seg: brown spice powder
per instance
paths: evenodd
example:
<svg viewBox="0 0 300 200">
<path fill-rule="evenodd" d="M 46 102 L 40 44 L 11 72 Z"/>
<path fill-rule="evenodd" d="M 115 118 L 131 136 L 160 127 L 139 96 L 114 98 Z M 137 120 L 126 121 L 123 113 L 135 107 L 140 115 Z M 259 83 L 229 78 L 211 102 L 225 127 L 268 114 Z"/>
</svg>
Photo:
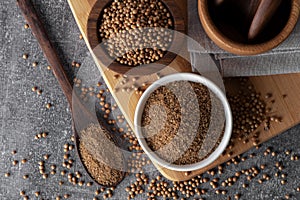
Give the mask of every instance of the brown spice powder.
<svg viewBox="0 0 300 200">
<path fill-rule="evenodd" d="M 158 88 L 152 93 L 146 103 L 142 118 L 143 133 L 150 148 L 158 154 L 158 156 L 167 161 L 179 165 L 184 165 L 199 162 L 210 155 L 217 147 L 222 139 L 223 133 L 221 134 L 212 148 L 206 152 L 206 156 L 201 158 L 199 156 L 199 152 L 202 146 L 204 146 L 204 139 L 212 141 L 217 139 L 215 138 L 206 138 L 211 121 L 211 114 L 213 93 L 209 91 L 207 87 L 199 83 L 183 81 L 177 81 Z M 183 136 L 176 141 L 175 137 L 178 137 L 178 132 L 182 127 Z M 188 120 L 183 121 L 183 112 L 188 113 Z M 161 151 L 165 146 L 171 144 L 171 148 Z M 192 134 L 194 126 L 197 128 L 196 134 Z M 218 99 L 218 106 L 221 106 L 220 101 L 216 96 L 214 99 Z M 177 153 L 175 152 L 181 152 L 179 158 Z M 198 104 L 194 102 L 198 100 Z"/>
<path fill-rule="evenodd" d="M 92 177 L 96 180 L 99 184 L 107 186 L 111 186 L 115 185 L 120 182 L 123 178 L 124 173 L 120 169 L 125 166 L 123 158 L 122 153 L 118 148 L 112 141 L 110 136 L 106 129 L 104 129 L 99 126 L 92 124 L 86 129 L 80 132 L 81 140 L 80 138 L 79 149 L 80 153 L 83 163 Z M 102 139 L 105 135 L 112 143 L 108 143 Z"/>
</svg>

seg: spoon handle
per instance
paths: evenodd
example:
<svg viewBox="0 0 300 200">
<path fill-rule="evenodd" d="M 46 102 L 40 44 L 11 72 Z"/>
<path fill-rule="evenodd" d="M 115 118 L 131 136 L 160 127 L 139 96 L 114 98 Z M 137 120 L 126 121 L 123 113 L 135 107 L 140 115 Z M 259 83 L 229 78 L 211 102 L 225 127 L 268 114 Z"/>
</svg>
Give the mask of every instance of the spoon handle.
<svg viewBox="0 0 300 200">
<path fill-rule="evenodd" d="M 283 0 L 261 0 L 261 1 L 255 14 L 248 33 L 248 39 L 253 39 L 258 36 L 258 35 L 263 29 L 267 24 L 277 10 L 280 5 L 282 1 Z"/>
<path fill-rule="evenodd" d="M 39 19 L 37 13 L 32 4 L 31 0 L 17 0 L 17 3 L 21 10 L 31 29 L 33 34 L 36 38 L 39 44 L 39 45 L 53 70 L 53 72 L 59 83 L 70 105 L 72 105 L 72 87 L 65 72 L 61 61 L 50 40 L 44 27 L 42 23 Z"/>
</svg>

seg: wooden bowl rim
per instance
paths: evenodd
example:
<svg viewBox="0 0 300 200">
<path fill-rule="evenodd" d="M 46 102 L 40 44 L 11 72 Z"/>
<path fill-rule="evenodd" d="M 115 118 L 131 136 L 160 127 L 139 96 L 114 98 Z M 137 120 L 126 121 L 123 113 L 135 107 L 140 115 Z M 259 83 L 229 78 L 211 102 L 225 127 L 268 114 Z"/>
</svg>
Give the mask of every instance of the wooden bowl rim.
<svg viewBox="0 0 300 200">
<path fill-rule="evenodd" d="M 88 17 L 87 28 L 87 36 L 88 42 L 90 46 L 98 60 L 102 63 L 101 60 L 105 62 L 105 60 L 110 60 L 109 56 L 102 48 L 98 48 L 99 43 L 98 30 L 98 21 L 103 10 L 107 5 L 114 0 L 97 0 L 94 4 L 90 12 Z M 150 65 L 144 65 L 135 67 L 121 64 L 115 61 L 110 64 L 108 68 L 117 73 L 124 74 L 130 70 L 134 68 L 140 68 L 136 71 L 138 72 L 142 70 L 145 71 L 146 69 L 146 74 L 151 74 L 158 71 L 162 69 L 172 62 L 176 57 L 177 55 L 171 52 L 167 51 L 163 57 L 157 61 L 149 64 Z M 178 7 L 174 0 L 160 0 L 167 8 L 171 14 L 174 25 L 174 30 L 185 34 L 185 26 L 184 19 L 178 11 Z M 173 37 L 173 41 L 171 44 L 171 48 L 179 49 L 181 42 L 179 41 L 175 41 Z M 154 67 L 147 71 L 147 66 L 151 65 L 154 66 L 153 64 L 162 64 L 158 67 Z M 98 56 L 97 55 L 101 55 L 102 57 Z"/>
<path fill-rule="evenodd" d="M 240 55 L 254 55 L 266 52 L 274 48 L 283 42 L 290 34 L 293 30 L 298 21 L 300 10 L 300 0 L 290 0 L 292 1 L 290 14 L 288 20 L 286 24 L 280 32 L 280 33 L 271 39 L 265 42 L 257 44 L 247 44 L 236 42 L 230 39 L 223 34 L 215 25 L 209 14 L 207 4 L 207 0 L 198 0 L 198 14 L 203 27 L 205 31 L 210 38 L 212 40 L 221 48 L 229 52 Z"/>
</svg>

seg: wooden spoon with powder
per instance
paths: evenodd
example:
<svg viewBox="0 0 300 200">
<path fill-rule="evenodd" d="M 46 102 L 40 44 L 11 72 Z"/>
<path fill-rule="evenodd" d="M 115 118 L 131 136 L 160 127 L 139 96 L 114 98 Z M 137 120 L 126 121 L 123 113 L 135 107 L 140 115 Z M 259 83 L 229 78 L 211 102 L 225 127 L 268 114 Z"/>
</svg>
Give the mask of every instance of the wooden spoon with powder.
<svg viewBox="0 0 300 200">
<path fill-rule="evenodd" d="M 121 181 L 122 181 L 125 175 L 125 168 L 126 164 L 123 153 L 116 144 L 116 140 L 113 139 L 113 135 L 101 125 L 96 116 L 91 113 L 82 103 L 81 101 L 75 93 L 73 93 L 73 89 L 63 68 L 62 63 L 50 40 L 42 23 L 39 19 L 37 14 L 30 0 L 17 0 L 18 5 L 20 8 L 40 46 L 53 70 L 53 72 L 61 87 L 61 88 L 65 95 L 70 107 L 72 114 L 73 131 L 75 138 L 77 152 L 81 161 L 82 161 L 84 167 L 92 179 L 102 186 L 109 187 L 117 185 Z"/>
</svg>

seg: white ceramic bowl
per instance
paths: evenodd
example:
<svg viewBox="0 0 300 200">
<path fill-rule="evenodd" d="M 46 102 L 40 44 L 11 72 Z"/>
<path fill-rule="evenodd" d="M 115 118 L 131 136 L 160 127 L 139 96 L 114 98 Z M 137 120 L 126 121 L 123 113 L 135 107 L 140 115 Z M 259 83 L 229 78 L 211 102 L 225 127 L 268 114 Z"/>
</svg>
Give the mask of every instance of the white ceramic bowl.
<svg viewBox="0 0 300 200">
<path fill-rule="evenodd" d="M 230 139 L 232 130 L 232 116 L 230 106 L 224 93 L 212 82 L 206 78 L 202 76 L 196 74 L 188 73 L 177 73 L 170 75 L 166 76 L 158 80 L 148 87 L 141 97 L 137 105 L 135 112 L 134 120 L 135 132 L 140 145 L 151 160 L 161 166 L 171 170 L 180 171 L 191 171 L 203 168 L 211 163 L 219 157 L 225 149 Z M 206 158 L 199 162 L 193 164 L 185 165 L 178 165 L 172 164 L 166 161 L 159 157 L 156 153 L 151 150 L 146 141 L 143 135 L 141 125 L 141 120 L 145 105 L 151 93 L 161 86 L 165 85 L 171 82 L 182 81 L 182 80 L 200 83 L 204 85 L 218 97 L 221 101 L 224 109 L 225 115 L 225 129 L 223 137 L 220 143 L 216 149 Z"/>
</svg>

